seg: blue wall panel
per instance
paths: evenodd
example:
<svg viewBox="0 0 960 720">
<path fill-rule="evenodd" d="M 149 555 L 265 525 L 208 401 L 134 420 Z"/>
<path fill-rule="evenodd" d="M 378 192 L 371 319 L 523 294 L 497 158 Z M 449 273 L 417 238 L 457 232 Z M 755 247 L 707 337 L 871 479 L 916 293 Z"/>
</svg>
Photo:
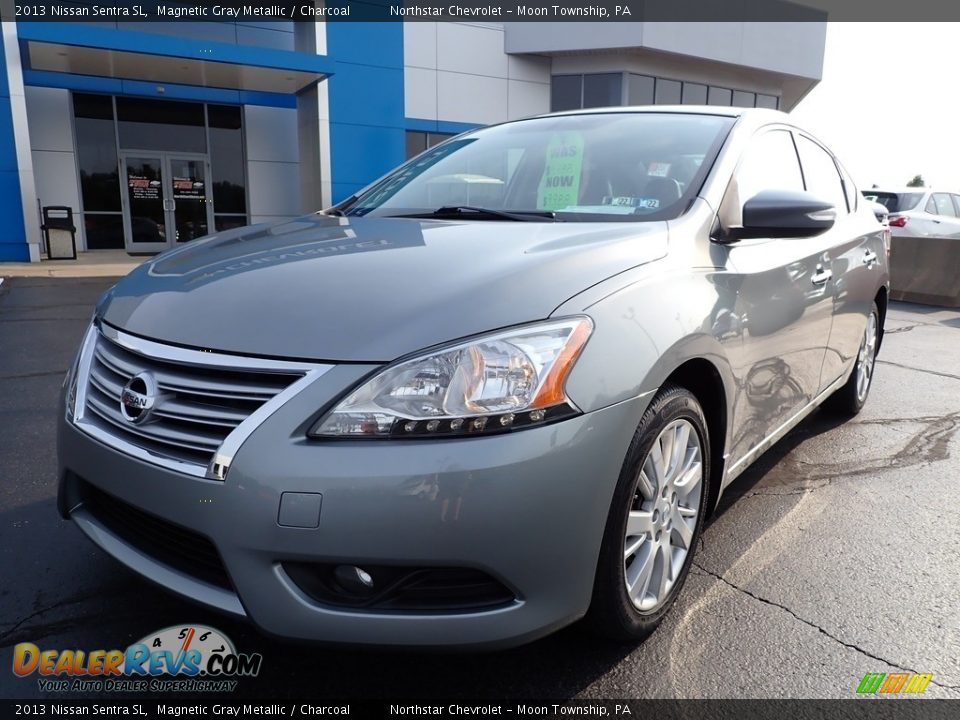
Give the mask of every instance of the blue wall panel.
<svg viewBox="0 0 960 720">
<path fill-rule="evenodd" d="M 0 96 L 0 138 L 9 138 L 9 142 L 0 142 L 0 171 L 17 171 L 18 167 L 16 155 L 16 149 L 13 140 L 14 137 L 10 99 L 8 95 Z"/>
<path fill-rule="evenodd" d="M 0 260 L 19 261 L 29 260 L 29 249 L 27 243 L 24 224 L 19 175 L 16 160 L 15 139 L 13 129 L 9 89 L 6 76 L 7 71 L 2 38 L 0 38 L 0 76 L 2 80 L 0 87 L 0 218 L 4 219 L 0 225 Z"/>
<path fill-rule="evenodd" d="M 326 24 L 328 56 L 334 61 L 333 75 L 327 79 L 329 99 L 332 189 L 333 201 L 338 202 L 405 160 L 405 130 L 403 64 L 403 23 L 361 23 L 331 22 Z"/>
</svg>

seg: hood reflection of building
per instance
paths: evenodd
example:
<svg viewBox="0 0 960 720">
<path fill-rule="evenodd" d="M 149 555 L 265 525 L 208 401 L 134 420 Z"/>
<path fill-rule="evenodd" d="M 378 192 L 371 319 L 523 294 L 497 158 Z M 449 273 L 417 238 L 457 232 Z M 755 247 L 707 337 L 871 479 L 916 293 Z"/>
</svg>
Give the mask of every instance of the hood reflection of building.
<svg viewBox="0 0 960 720">
<path fill-rule="evenodd" d="M 273 266 L 305 259 L 394 249 L 423 245 L 424 241 L 420 225 L 415 222 L 399 222 L 373 218 L 350 221 L 346 219 L 317 214 L 277 225 L 237 229 L 214 235 L 173 251 L 148 264 L 147 271 L 151 278 L 176 278 L 176 287 L 185 290 L 204 284 L 224 274 L 233 275 L 265 266 Z M 203 245 L 202 254 L 193 251 Z M 202 257 L 202 265 L 196 261 Z"/>
</svg>

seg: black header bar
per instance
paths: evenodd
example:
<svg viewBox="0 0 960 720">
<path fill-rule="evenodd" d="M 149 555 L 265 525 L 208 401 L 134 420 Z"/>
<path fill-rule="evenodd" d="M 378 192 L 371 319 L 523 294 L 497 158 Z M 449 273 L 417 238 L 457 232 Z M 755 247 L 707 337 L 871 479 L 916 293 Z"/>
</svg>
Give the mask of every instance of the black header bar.
<svg viewBox="0 0 960 720">
<path fill-rule="evenodd" d="M 288 0 L 261 1 L 225 0 L 173 0 L 166 2 L 151 0 L 0 0 L 0 16 L 4 20 L 48 22 L 314 22 L 318 21 L 381 22 L 445 21 L 504 22 L 693 22 L 769 21 L 775 22 L 870 21 L 937 21 L 960 20 L 960 4 L 954 0 L 828 0 L 626 0 L 391 0 Z"/>
<path fill-rule="evenodd" d="M 448 0 L 279 0 L 272 1 L 205 0 L 158 2 L 154 0 L 0 0 L 0 16 L 5 20 L 40 22 L 314 22 L 318 21 L 381 22 L 445 21 L 464 22 L 626 22 L 688 21 L 709 22 L 751 21 L 778 22 L 960 20 L 960 4 L 952 0 L 842 0 L 618 0 Z"/>
<path fill-rule="evenodd" d="M 960 701 L 915 699 L 892 701 L 871 699 L 829 700 L 517 700 L 506 701 L 468 700 L 405 700 L 383 701 L 361 700 L 241 700 L 204 697 L 186 698 L 181 695 L 168 698 L 132 700 L 107 696 L 96 699 L 73 700 L 66 697 L 41 700 L 0 700 L 0 710 L 5 718 L 112 717 L 139 718 L 145 720 L 177 718 L 288 718 L 319 719 L 371 718 L 390 719 L 433 718 L 437 720 L 488 720 L 502 718 L 518 718 L 540 720 L 570 720 L 602 718 L 617 720 L 746 720 L 870 720 L 877 717 L 886 720 L 952 720 L 960 707 Z"/>
</svg>

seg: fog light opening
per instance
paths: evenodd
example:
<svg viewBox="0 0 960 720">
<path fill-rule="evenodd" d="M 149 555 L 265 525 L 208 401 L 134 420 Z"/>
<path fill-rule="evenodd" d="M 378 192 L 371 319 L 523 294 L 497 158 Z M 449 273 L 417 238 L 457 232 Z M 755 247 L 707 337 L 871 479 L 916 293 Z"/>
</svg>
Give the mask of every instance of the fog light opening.
<svg viewBox="0 0 960 720">
<path fill-rule="evenodd" d="M 337 582 L 345 592 L 358 596 L 367 596 L 373 594 L 375 587 L 372 575 L 360 567 L 349 565 L 338 565 L 334 571 L 334 576 Z"/>
</svg>

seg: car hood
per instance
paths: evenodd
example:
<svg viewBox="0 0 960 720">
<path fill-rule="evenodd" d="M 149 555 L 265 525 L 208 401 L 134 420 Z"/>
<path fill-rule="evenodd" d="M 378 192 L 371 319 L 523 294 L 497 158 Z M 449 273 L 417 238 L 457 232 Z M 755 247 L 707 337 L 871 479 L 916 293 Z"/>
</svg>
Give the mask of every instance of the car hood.
<svg viewBox="0 0 960 720">
<path fill-rule="evenodd" d="M 174 250 L 141 265 L 106 294 L 98 305 L 98 315 L 107 323 L 128 332 L 164 342 L 233 353 L 334 361 L 384 362 L 432 345 L 507 326 L 547 318 L 558 305 L 590 286 L 620 272 L 664 256 L 668 247 L 666 223 L 563 223 L 464 221 L 425 221 L 379 218 L 341 218 L 317 214 L 274 225 L 249 227 L 214 235 Z"/>
</svg>

